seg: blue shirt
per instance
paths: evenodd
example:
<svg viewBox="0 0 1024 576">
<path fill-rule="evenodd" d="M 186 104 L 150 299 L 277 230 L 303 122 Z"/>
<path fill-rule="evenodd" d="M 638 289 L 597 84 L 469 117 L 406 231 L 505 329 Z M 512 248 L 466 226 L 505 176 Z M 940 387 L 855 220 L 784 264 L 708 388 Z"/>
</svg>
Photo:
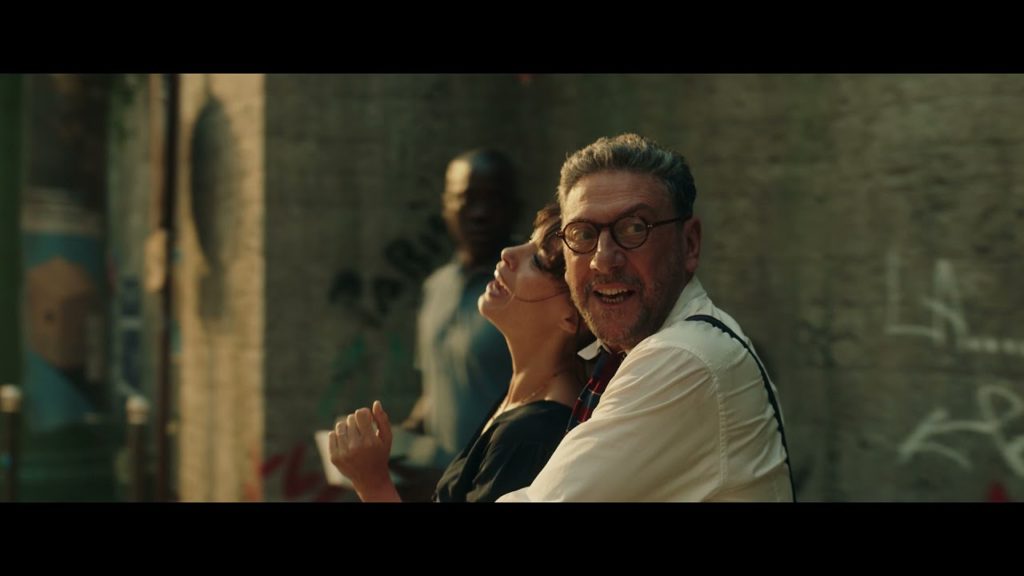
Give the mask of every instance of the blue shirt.
<svg viewBox="0 0 1024 576">
<path fill-rule="evenodd" d="M 456 259 L 432 273 L 423 284 L 423 302 L 418 315 L 416 354 L 418 367 L 421 372 L 424 392 L 429 403 L 424 425 L 425 432 L 437 441 L 438 453 L 434 461 L 440 468 L 448 464 L 469 442 L 496 402 L 507 391 L 512 372 L 510 355 L 504 337 L 478 310 L 477 301 L 493 278 L 493 268 L 464 269 Z"/>
</svg>

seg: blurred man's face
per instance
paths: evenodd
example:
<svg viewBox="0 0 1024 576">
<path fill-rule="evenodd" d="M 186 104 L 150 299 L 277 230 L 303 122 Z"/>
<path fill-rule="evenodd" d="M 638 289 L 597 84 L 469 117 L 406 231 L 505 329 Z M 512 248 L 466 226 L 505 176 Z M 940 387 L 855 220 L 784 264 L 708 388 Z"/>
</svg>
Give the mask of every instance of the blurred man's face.
<svg viewBox="0 0 1024 576">
<path fill-rule="evenodd" d="M 469 252 L 474 263 L 483 263 L 478 260 L 494 255 L 507 243 L 510 230 L 512 202 L 508 184 L 503 182 L 486 170 L 486 166 L 474 166 L 463 160 L 457 160 L 450 164 L 446 173 L 446 184 L 443 196 L 443 216 L 452 237 L 458 246 Z"/>
</svg>

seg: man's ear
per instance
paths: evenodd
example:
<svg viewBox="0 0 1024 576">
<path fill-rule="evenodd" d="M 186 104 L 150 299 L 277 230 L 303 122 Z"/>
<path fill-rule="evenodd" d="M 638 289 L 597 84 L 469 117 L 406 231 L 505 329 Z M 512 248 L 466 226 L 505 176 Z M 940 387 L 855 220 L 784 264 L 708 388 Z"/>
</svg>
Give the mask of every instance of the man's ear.
<svg viewBox="0 0 1024 576">
<path fill-rule="evenodd" d="M 701 247 L 701 223 L 699 218 L 694 216 L 684 223 L 683 230 L 683 237 L 685 244 L 683 247 L 684 255 L 684 265 L 688 274 L 693 275 L 698 267 Z"/>
</svg>

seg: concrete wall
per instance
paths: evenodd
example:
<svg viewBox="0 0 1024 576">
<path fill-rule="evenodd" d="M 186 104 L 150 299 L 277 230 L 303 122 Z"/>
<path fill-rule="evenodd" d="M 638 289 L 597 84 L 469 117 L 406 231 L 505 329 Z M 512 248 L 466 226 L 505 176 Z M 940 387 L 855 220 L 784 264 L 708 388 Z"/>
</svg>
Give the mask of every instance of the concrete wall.
<svg viewBox="0 0 1024 576">
<path fill-rule="evenodd" d="M 187 501 L 231 501 L 262 498 L 259 467 L 262 460 L 264 408 L 264 284 L 265 270 L 264 223 L 266 214 L 264 152 L 264 79 L 262 75 L 184 75 L 181 80 L 181 136 L 179 144 L 178 209 L 178 247 L 174 297 L 180 332 L 179 400 L 180 404 L 179 465 L 180 499 Z"/>
</svg>

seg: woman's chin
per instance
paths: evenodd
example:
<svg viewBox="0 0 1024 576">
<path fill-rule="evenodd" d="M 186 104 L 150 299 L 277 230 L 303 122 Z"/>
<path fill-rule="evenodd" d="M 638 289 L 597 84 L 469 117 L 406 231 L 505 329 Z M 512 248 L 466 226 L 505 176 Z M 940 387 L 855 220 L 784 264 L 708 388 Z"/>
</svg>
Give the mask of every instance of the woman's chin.
<svg viewBox="0 0 1024 576">
<path fill-rule="evenodd" d="M 500 327 L 499 323 L 506 314 L 506 309 L 512 301 L 511 296 L 502 294 L 495 294 L 488 292 L 484 292 L 478 299 L 478 309 L 481 315 L 496 325 Z"/>
</svg>

